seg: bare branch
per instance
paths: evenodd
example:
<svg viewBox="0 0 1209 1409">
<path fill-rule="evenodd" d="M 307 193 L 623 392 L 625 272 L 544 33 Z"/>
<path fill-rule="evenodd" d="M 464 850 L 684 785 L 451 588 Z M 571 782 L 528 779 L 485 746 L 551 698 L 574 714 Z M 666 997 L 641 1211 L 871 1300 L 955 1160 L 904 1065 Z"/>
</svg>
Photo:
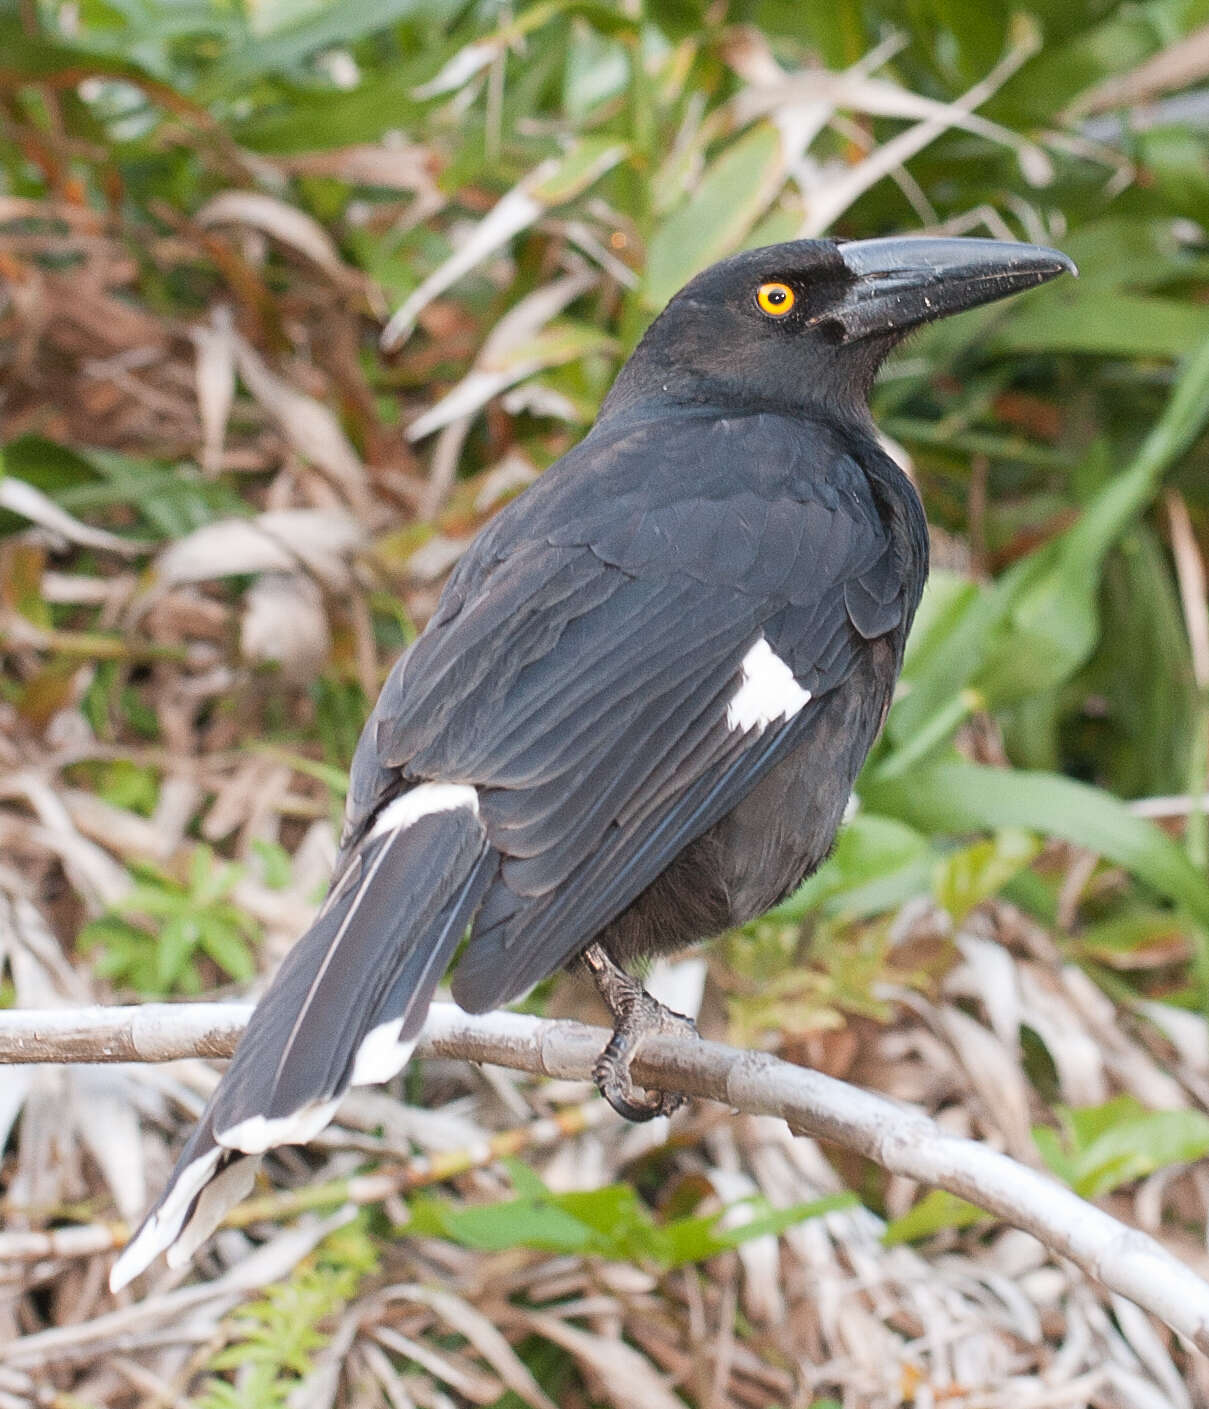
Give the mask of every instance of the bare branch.
<svg viewBox="0 0 1209 1409">
<path fill-rule="evenodd" d="M 797 1132 L 832 1141 L 866 1156 L 894 1174 L 947 1190 L 1032 1234 L 1108 1288 L 1132 1300 L 1209 1354 L 1209 1284 L 1143 1232 L 1126 1226 L 1048 1177 L 981 1144 L 948 1134 L 924 1114 L 821 1074 L 757 1053 L 704 1041 L 662 1036 L 647 1040 L 634 1064 L 634 1076 L 643 1084 L 720 1102 L 748 1113 L 781 1117 Z M 196 1004 L 147 1006 L 0 1012 L 0 1064 L 157 1061 L 230 1054 L 251 1010 L 250 1005 Z M 587 1079 L 608 1035 L 601 1029 L 506 1012 L 471 1017 L 450 1004 L 434 1004 L 416 1054 L 485 1062 L 562 1079 Z"/>
</svg>

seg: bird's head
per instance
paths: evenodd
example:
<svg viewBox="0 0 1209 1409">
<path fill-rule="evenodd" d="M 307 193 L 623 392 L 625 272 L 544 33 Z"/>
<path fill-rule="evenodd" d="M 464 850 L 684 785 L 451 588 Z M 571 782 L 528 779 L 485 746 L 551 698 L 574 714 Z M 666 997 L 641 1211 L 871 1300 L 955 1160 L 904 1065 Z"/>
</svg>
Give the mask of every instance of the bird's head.
<svg viewBox="0 0 1209 1409">
<path fill-rule="evenodd" d="M 983 239 L 898 237 L 856 241 L 800 240 L 743 252 L 705 269 L 680 290 L 653 324 L 618 378 L 604 409 L 614 411 L 649 398 L 708 403 L 727 409 L 767 407 L 795 410 L 817 408 L 864 417 L 868 393 L 883 359 L 901 339 L 921 324 L 1034 287 L 1076 267 L 1066 255 L 1040 246 Z"/>
</svg>

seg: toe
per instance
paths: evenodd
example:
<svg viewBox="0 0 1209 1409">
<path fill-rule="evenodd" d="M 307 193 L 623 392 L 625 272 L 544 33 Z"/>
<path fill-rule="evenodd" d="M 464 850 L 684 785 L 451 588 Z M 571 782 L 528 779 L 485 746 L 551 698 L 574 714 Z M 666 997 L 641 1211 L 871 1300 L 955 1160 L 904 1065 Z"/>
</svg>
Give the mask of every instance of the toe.
<svg viewBox="0 0 1209 1409">
<path fill-rule="evenodd" d="M 645 1123 L 657 1117 L 668 1113 L 664 1108 L 664 1101 L 661 1093 L 650 1093 L 640 1101 L 615 1089 L 603 1089 L 602 1094 L 615 1111 L 624 1118 L 635 1123 Z M 637 1094 L 631 1086 L 630 1091 L 635 1098 Z"/>
<path fill-rule="evenodd" d="M 657 1117 L 670 1115 L 684 1103 L 686 1098 L 678 1094 L 654 1091 L 640 1092 L 631 1079 L 628 1069 L 623 1063 L 608 1060 L 606 1055 L 598 1061 L 593 1074 L 599 1092 L 619 1115 L 628 1120 L 638 1123 L 645 1122 Z"/>
</svg>

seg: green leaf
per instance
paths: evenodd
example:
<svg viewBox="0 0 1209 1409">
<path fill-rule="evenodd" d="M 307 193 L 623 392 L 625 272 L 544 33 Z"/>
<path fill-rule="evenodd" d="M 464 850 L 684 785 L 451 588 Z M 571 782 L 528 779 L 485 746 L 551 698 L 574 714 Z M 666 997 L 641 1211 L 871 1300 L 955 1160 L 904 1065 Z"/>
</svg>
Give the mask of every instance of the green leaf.
<svg viewBox="0 0 1209 1409">
<path fill-rule="evenodd" d="M 80 77 L 92 76 L 122 79 L 155 92 L 159 86 L 153 75 L 141 64 L 80 44 L 65 44 L 44 33 L 31 33 L 22 19 L 0 12 L 0 76 L 11 82 L 33 82 L 41 78 L 50 78 L 65 71 L 78 73 Z"/>
<path fill-rule="evenodd" d="M 241 93 L 250 81 L 269 73 L 293 69 L 311 55 L 336 45 L 347 46 L 389 27 L 399 21 L 432 12 L 435 0 L 341 0 L 337 6 L 325 5 L 300 19 L 265 36 L 250 39 L 229 48 L 222 61 L 213 67 L 199 88 L 198 94 L 206 102 L 225 92 Z"/>
<path fill-rule="evenodd" d="M 144 914 L 153 918 L 168 918 L 178 916 L 189 909 L 189 898 L 167 878 L 164 884 L 150 884 L 136 885 L 115 903 L 114 908 L 117 912 L 125 914 Z"/>
<path fill-rule="evenodd" d="M 593 353 L 612 350 L 616 345 L 615 340 L 597 328 L 568 318 L 555 320 L 531 338 L 516 344 L 491 365 L 493 371 L 508 371 L 519 367 L 542 369 L 554 367 Z"/>
<path fill-rule="evenodd" d="M 583 1254 L 595 1240 L 589 1227 L 554 1203 L 542 1203 L 532 1199 L 518 1199 L 496 1205 L 458 1206 L 446 1200 L 430 1198 L 413 1201 L 408 1231 L 441 1236 L 476 1250 L 496 1251 L 525 1246 L 562 1254 Z"/>
<path fill-rule="evenodd" d="M 579 139 L 559 160 L 556 169 L 533 187 L 531 194 L 545 206 L 554 206 L 565 203 L 585 191 L 627 156 L 629 147 L 615 139 L 591 136 Z"/>
<path fill-rule="evenodd" d="M 521 1159 L 510 1157 L 501 1160 L 515 1191 L 519 1196 L 534 1199 L 542 1199 L 550 1197 L 551 1192 L 539 1175 Z"/>
<path fill-rule="evenodd" d="M 844 1192 L 778 1209 L 762 1206 L 763 1201 L 757 1198 L 750 1201 L 751 1216 L 734 1222 L 728 1227 L 720 1227 L 718 1218 L 708 1217 L 710 1237 L 714 1245 L 713 1250 L 684 1248 L 682 1241 L 677 1247 L 679 1223 L 671 1223 L 666 1230 L 671 1236 L 666 1261 L 669 1266 L 682 1265 L 686 1262 L 701 1260 L 717 1251 L 736 1247 L 757 1237 L 776 1236 L 805 1221 L 831 1212 L 860 1207 L 860 1200 L 852 1192 Z M 721 1218 L 734 1218 L 735 1204 Z"/>
<path fill-rule="evenodd" d="M 899 749 L 910 746 L 923 730 L 932 735 L 931 720 L 952 715 L 951 706 L 983 659 L 987 638 L 1003 611 L 992 595 L 992 591 L 958 575 L 940 570 L 931 573 L 908 643 L 901 686 L 887 721 L 886 737 Z"/>
<path fill-rule="evenodd" d="M 255 975 L 256 968 L 254 959 L 246 939 L 236 930 L 214 921 L 212 917 L 200 916 L 198 920 L 200 947 L 233 981 L 240 983 L 249 983 Z"/>
<path fill-rule="evenodd" d="M 134 509 L 149 527 L 165 536 L 176 538 L 224 516 L 247 516 L 250 506 L 225 484 L 205 479 L 195 467 L 188 465 L 170 465 L 138 459 L 107 450 L 89 450 L 88 461 L 107 482 L 103 485 L 89 485 L 67 490 L 59 497 L 64 507 L 74 510 L 120 505 Z"/>
<path fill-rule="evenodd" d="M 95 765 L 94 772 L 96 791 L 105 801 L 116 807 L 132 811 L 148 818 L 153 812 L 159 797 L 159 782 L 157 772 L 152 768 L 139 765 L 129 760 L 119 758 Z"/>
<path fill-rule="evenodd" d="M 161 927 L 155 953 L 155 971 L 156 981 L 160 992 L 166 994 L 178 986 L 190 965 L 200 936 L 194 918 L 186 915 L 175 915 Z"/>
<path fill-rule="evenodd" d="M 289 852 L 278 843 L 264 838 L 253 838 L 251 842 L 252 851 L 259 857 L 262 869 L 264 883 L 270 890 L 282 890 L 289 886 L 293 877 L 293 862 Z"/>
<path fill-rule="evenodd" d="M 531 1170 L 518 1175 L 516 1164 L 511 1165 L 515 1184 L 525 1191 L 521 1197 L 496 1205 L 468 1206 L 432 1196 L 412 1200 L 407 1231 L 441 1236 L 479 1250 L 501 1250 L 523 1245 L 557 1253 L 653 1263 L 669 1268 L 705 1260 L 755 1237 L 777 1234 L 807 1218 L 856 1203 L 853 1196 L 844 1194 L 779 1210 L 769 1208 L 762 1199 L 745 1200 L 720 1214 L 685 1217 L 658 1224 L 631 1185 L 609 1185 L 595 1190 L 553 1195 Z"/>
<path fill-rule="evenodd" d="M 963 595 L 944 587 L 941 606 L 947 625 L 937 630 L 937 615 L 930 617 L 932 643 L 913 655 L 907 677 L 910 688 L 892 709 L 888 733 L 900 744 L 921 731 L 970 680 L 994 707 L 1057 686 L 1084 663 L 1094 647 L 1099 632 L 1097 600 L 1104 556 L 1124 531 L 1150 504 L 1168 467 L 1187 449 L 1209 419 L 1209 339 L 1202 342 L 1185 364 L 1162 415 L 1147 436 L 1129 468 L 1109 480 L 1071 529 L 1008 569 L 989 592 Z"/>
<path fill-rule="evenodd" d="M 1170 1165 L 1188 1163 L 1209 1155 L 1209 1116 L 1194 1110 L 1147 1111 L 1133 1096 L 1123 1095 L 1101 1106 L 1082 1109 L 1061 1108 L 1058 1113 L 1062 1124 L 1061 1137 L 1049 1127 L 1036 1127 L 1032 1134 L 1047 1165 L 1083 1197 L 1095 1198 Z"/>
<path fill-rule="evenodd" d="M 990 1216 L 984 1211 L 945 1190 L 935 1189 L 926 1194 L 905 1214 L 889 1223 L 883 1235 L 882 1242 L 887 1247 L 923 1240 L 941 1231 L 960 1229 L 988 1221 Z"/>
<path fill-rule="evenodd" d="M 1072 287 L 1063 287 L 1047 298 L 1024 300 L 1016 311 L 998 324 L 989 344 L 997 353 L 1021 352 L 1078 353 L 1120 357 L 1156 357 L 1176 360 L 1189 355 L 1209 337 L 1209 309 L 1167 298 Z"/>
<path fill-rule="evenodd" d="M 995 895 L 1036 857 L 1042 847 L 1040 841 L 1029 832 L 1014 828 L 998 831 L 994 838 L 981 841 L 949 855 L 938 863 L 934 872 L 933 889 L 937 900 L 958 924 L 978 905 Z"/>
<path fill-rule="evenodd" d="M 1079 952 L 1105 960 L 1110 964 L 1124 956 L 1136 955 L 1143 956 L 1148 949 L 1159 955 L 1184 947 L 1190 938 L 1187 924 L 1170 911 L 1138 906 L 1099 922 L 1081 927 L 1076 938 Z"/>
<path fill-rule="evenodd" d="M 874 775 L 862 785 L 866 805 L 928 833 L 957 834 L 1000 828 L 1022 828 L 1062 838 L 1092 850 L 1129 870 L 1158 893 L 1187 908 L 1202 928 L 1209 927 L 1209 882 L 1189 861 L 1179 846 L 1154 824 L 1133 814 L 1122 802 L 1091 786 L 1048 773 L 1000 769 L 953 760 L 913 772 L 906 778 L 883 780 Z"/>
<path fill-rule="evenodd" d="M 1107 708 L 1100 722 L 1085 724 L 1088 736 L 1084 757 L 1074 754 L 1074 767 L 1095 768 L 1100 781 L 1117 794 L 1131 797 L 1182 791 L 1190 782 L 1189 769 L 1198 736 L 1199 699 L 1179 591 L 1171 575 L 1168 550 L 1155 526 L 1149 522 L 1133 525 L 1106 564 L 1102 585 L 1102 640 L 1087 670 L 1072 682 L 1072 689 L 1104 700 Z"/>
<path fill-rule="evenodd" d="M 1163 472 L 1184 452 L 1209 418 L 1209 334 L 1183 369 L 1163 414 L 1147 437 L 1129 469 L 1111 479 L 1071 529 L 1002 577 L 996 595 L 1008 601 L 1006 633 L 975 682 L 993 700 L 1048 688 L 1066 678 L 1091 654 L 1098 632 L 1097 598 L 1102 564 L 1107 551 L 1156 494 Z M 1020 679 L 1018 663 L 1026 657 L 1028 667 Z"/>
<path fill-rule="evenodd" d="M 713 161 L 692 196 L 657 229 L 650 242 L 642 290 L 642 302 L 648 310 L 658 310 L 689 277 L 735 249 L 775 197 L 784 180 L 784 164 L 780 137 L 773 125 L 761 122 L 733 142 Z"/>
</svg>

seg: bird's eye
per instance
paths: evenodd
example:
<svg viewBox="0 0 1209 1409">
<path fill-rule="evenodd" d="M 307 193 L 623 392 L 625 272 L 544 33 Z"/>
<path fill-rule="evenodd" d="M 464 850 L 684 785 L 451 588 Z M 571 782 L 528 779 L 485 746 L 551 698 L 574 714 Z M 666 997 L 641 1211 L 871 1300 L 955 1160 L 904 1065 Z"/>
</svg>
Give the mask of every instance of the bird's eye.
<svg viewBox="0 0 1209 1409">
<path fill-rule="evenodd" d="M 782 318 L 791 311 L 796 301 L 796 295 L 788 285 L 782 282 L 766 282 L 759 287 L 756 294 L 757 305 L 763 313 L 774 318 Z"/>
</svg>

